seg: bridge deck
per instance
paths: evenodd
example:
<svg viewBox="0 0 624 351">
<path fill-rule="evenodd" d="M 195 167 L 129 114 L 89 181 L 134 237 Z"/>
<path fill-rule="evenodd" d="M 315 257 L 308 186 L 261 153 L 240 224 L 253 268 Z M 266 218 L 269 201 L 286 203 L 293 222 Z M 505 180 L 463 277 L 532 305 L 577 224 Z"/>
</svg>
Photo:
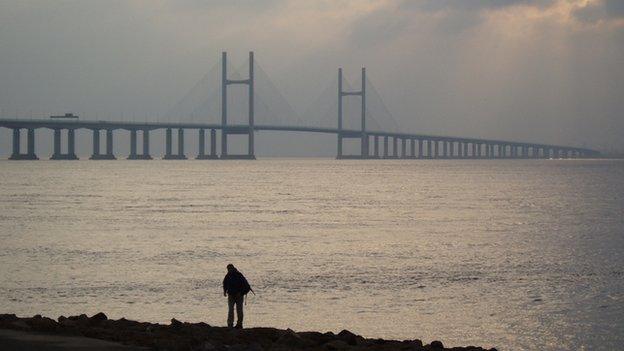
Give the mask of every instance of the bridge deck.
<svg viewBox="0 0 624 351">
<path fill-rule="evenodd" d="M 18 119 L 0 119 L 0 127 L 11 128 L 30 128 L 35 129 L 39 128 L 58 129 L 97 129 L 114 130 L 118 129 L 129 130 L 151 130 L 172 128 L 173 129 L 209 129 L 222 130 L 222 124 L 179 122 L 132 122 L 83 120 L 35 119 L 30 120 Z M 384 136 L 411 139 L 419 139 L 423 140 L 489 144 L 501 144 L 522 147 L 556 148 L 557 149 L 582 152 L 592 154 L 599 154 L 594 150 L 584 148 L 559 145 L 503 140 L 446 136 L 415 133 L 403 133 L 379 131 L 367 131 L 368 136 Z M 345 137 L 358 138 L 362 135 L 361 131 L 357 130 L 303 126 L 261 125 L 254 125 L 254 131 L 281 131 L 334 134 L 341 134 Z M 249 125 L 227 125 L 225 129 L 232 132 L 249 131 Z"/>
</svg>

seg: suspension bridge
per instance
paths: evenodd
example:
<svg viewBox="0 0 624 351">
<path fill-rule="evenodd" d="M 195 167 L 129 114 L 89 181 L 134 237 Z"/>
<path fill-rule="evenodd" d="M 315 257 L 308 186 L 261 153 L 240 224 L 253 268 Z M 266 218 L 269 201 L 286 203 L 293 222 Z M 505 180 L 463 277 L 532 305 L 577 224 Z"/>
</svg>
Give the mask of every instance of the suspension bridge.
<svg viewBox="0 0 624 351">
<path fill-rule="evenodd" d="M 1 118 L 0 127 L 12 129 L 12 147 L 11 160 L 36 160 L 35 133 L 37 129 L 53 130 L 53 149 L 52 160 L 77 160 L 75 130 L 84 129 L 92 131 L 92 160 L 116 160 L 113 150 L 115 131 L 127 131 L 130 135 L 129 159 L 152 159 L 150 152 L 150 131 L 165 130 L 165 153 L 162 159 L 186 159 L 184 138 L 187 131 L 197 131 L 198 143 L 196 159 L 256 159 L 254 133 L 261 131 L 319 133 L 336 135 L 336 158 L 341 159 L 474 159 L 514 158 L 586 158 L 600 156 L 598 151 L 580 147 L 501 140 L 411 133 L 400 130 L 378 94 L 366 77 L 366 69 L 361 69 L 361 85 L 355 90 L 343 76 L 342 68 L 338 70 L 337 85 L 320 96 L 330 100 L 314 105 L 330 107 L 329 114 L 309 112 L 312 117 L 301 120 L 261 69 L 258 70 L 265 85 L 258 95 L 254 53 L 250 52 L 246 77 L 241 77 L 238 71 L 228 72 L 227 53 L 223 52 L 220 66 L 220 86 L 210 87 L 216 79 L 209 74 L 173 107 L 165 121 L 143 121 L 84 120 L 69 115 L 46 119 Z M 228 152 L 229 136 L 240 135 L 247 138 L 247 153 Z M 241 86 L 247 89 L 247 101 L 233 100 L 227 89 L 233 86 Z M 346 140 L 354 140 L 359 143 L 359 152 L 344 154 L 343 146 Z M 22 152 L 22 131 L 26 132 L 25 152 Z M 184 120 L 183 116 L 199 116 L 202 120 Z M 271 94 L 278 97 L 269 102 L 261 98 Z M 142 140 L 140 153 L 138 146 L 139 135 Z M 220 115 L 220 120 L 210 120 Z M 262 117 L 258 124 L 258 114 Z"/>
</svg>

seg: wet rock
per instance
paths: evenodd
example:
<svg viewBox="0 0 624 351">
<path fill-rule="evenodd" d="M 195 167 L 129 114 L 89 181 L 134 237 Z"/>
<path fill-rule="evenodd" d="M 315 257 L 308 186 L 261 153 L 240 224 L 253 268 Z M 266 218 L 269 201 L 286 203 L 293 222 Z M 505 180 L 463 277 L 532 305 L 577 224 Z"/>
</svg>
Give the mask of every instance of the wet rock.
<svg viewBox="0 0 624 351">
<path fill-rule="evenodd" d="M 58 327 L 58 323 L 50 318 L 44 317 L 38 315 L 30 319 L 27 319 L 26 322 L 33 330 L 40 331 L 49 332 L 56 331 Z"/>
<path fill-rule="evenodd" d="M 413 339 L 415 340 L 408 340 L 404 342 L 406 342 L 413 345 L 421 347 L 423 347 L 423 343 L 422 341 L 418 339 Z"/>
<path fill-rule="evenodd" d="M 0 322 L 11 322 L 15 321 L 19 319 L 15 314 L 0 314 Z"/>
<path fill-rule="evenodd" d="M 361 338 L 362 340 L 363 338 L 345 329 L 338 333 L 338 338 L 343 341 L 352 346 L 357 345 Z"/>
<path fill-rule="evenodd" d="M 19 320 L 19 318 L 14 314 L 0 314 L 0 327 L 8 328 L 10 324 Z"/>
<path fill-rule="evenodd" d="M 349 344 L 341 340 L 334 340 L 325 344 L 324 347 L 327 350 L 333 351 L 340 350 L 346 350 L 350 348 Z"/>
<path fill-rule="evenodd" d="M 306 348 L 309 344 L 302 337 L 290 329 L 287 329 L 285 333 L 275 342 L 277 345 L 290 347 L 291 348 Z"/>
<path fill-rule="evenodd" d="M 80 314 L 82 315 L 75 316 L 71 316 L 67 318 L 69 320 L 75 322 L 76 326 L 87 326 L 89 322 L 89 319 L 86 314 Z"/>
<path fill-rule="evenodd" d="M 89 323 L 92 325 L 98 325 L 102 323 L 103 322 L 108 320 L 107 316 L 102 312 L 100 312 L 94 315 L 89 319 Z"/>
<path fill-rule="evenodd" d="M 171 318 L 170 326 L 175 329 L 179 329 L 182 328 L 183 324 L 183 323 L 179 321 L 174 318 L 172 320 Z"/>
<path fill-rule="evenodd" d="M 435 340 L 437 341 L 432 341 L 429 346 L 433 350 L 443 350 L 444 348 L 443 343 L 440 341 Z"/>
</svg>

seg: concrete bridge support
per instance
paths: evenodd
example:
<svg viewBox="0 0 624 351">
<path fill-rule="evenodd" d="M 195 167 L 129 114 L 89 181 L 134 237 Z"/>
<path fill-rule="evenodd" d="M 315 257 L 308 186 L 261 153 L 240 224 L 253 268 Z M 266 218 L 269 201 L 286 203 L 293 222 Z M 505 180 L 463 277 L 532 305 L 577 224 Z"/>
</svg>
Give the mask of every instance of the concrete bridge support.
<svg viewBox="0 0 624 351">
<path fill-rule="evenodd" d="M 378 158 L 380 157 L 379 150 L 379 137 L 380 136 L 376 135 L 372 138 L 374 138 L 374 158 Z"/>
<path fill-rule="evenodd" d="M 452 158 L 456 158 L 455 151 L 455 142 L 450 142 L 450 157 Z"/>
<path fill-rule="evenodd" d="M 143 150 L 142 149 L 142 154 L 137 154 L 137 130 L 133 128 L 130 132 L 130 154 L 128 157 L 129 160 L 151 160 L 152 158 L 149 152 L 149 130 L 143 130 L 142 132 L 143 142 L 142 146 Z"/>
<path fill-rule="evenodd" d="M 421 159 L 423 158 L 423 141 L 422 139 L 418 139 L 418 158 Z"/>
<path fill-rule="evenodd" d="M 165 155 L 162 159 L 171 160 L 181 160 L 186 159 L 184 152 L 184 129 L 178 127 L 178 145 L 177 154 L 172 154 L 172 131 L 169 127 L 166 131 L 166 138 Z"/>
<path fill-rule="evenodd" d="M 70 127 L 67 131 L 67 146 L 67 153 L 63 154 L 61 151 L 62 134 L 61 136 L 62 129 L 54 129 L 54 152 L 50 159 L 53 160 L 79 160 L 75 153 L 75 130 Z"/>
<path fill-rule="evenodd" d="M 393 147 L 392 158 L 398 158 L 398 139 L 396 136 L 392 138 L 393 140 Z"/>
<path fill-rule="evenodd" d="M 386 135 L 383 140 L 383 158 L 387 159 L 388 157 L 389 159 L 389 137 Z"/>
<path fill-rule="evenodd" d="M 439 141 L 437 140 L 435 141 L 434 142 L 434 151 L 433 158 L 439 158 L 440 155 L 439 150 Z"/>
<path fill-rule="evenodd" d="M 39 160 L 35 153 L 35 132 L 33 128 L 27 128 L 27 153 L 22 154 L 20 149 L 21 147 L 21 132 L 20 128 L 13 128 L 12 153 L 9 158 L 11 160 Z"/>
<path fill-rule="evenodd" d="M 406 138 L 401 138 L 401 158 L 405 159 L 406 157 L 407 159 L 407 144 L 406 146 L 407 141 Z"/>
<path fill-rule="evenodd" d="M 442 158 L 447 158 L 449 157 L 448 152 L 448 142 L 446 141 L 442 141 L 443 150 L 443 154 Z"/>
<path fill-rule="evenodd" d="M 216 130 L 212 129 L 210 130 L 211 134 L 210 137 L 210 141 L 211 149 L 209 154 L 205 154 L 205 129 L 201 128 L 198 133 L 199 142 L 198 149 L 198 154 L 196 158 L 201 160 L 212 159 L 218 159 L 218 155 L 216 153 Z"/>
<path fill-rule="evenodd" d="M 112 160 L 116 159 L 113 153 L 113 130 L 106 130 L 106 154 L 100 154 L 100 129 L 93 129 L 92 131 L 93 135 L 92 140 L 92 145 L 93 151 L 90 157 L 91 160 Z"/>
<path fill-rule="evenodd" d="M 410 139 L 410 158 L 416 158 L 416 139 Z"/>
</svg>

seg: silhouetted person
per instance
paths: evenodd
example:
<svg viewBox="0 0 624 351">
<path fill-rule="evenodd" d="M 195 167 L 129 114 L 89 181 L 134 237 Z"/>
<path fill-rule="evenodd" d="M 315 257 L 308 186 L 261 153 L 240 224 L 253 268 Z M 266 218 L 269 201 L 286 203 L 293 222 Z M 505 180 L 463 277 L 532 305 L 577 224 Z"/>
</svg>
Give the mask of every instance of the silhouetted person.
<svg viewBox="0 0 624 351">
<path fill-rule="evenodd" d="M 234 305 L 236 305 L 237 319 L 236 328 L 240 330 L 243 326 L 243 307 L 245 296 L 248 292 L 253 291 L 245 277 L 231 264 L 227 264 L 227 273 L 223 281 L 223 286 L 224 296 L 228 296 L 228 318 L 227 323 L 229 328 L 233 326 L 234 312 Z"/>
</svg>

